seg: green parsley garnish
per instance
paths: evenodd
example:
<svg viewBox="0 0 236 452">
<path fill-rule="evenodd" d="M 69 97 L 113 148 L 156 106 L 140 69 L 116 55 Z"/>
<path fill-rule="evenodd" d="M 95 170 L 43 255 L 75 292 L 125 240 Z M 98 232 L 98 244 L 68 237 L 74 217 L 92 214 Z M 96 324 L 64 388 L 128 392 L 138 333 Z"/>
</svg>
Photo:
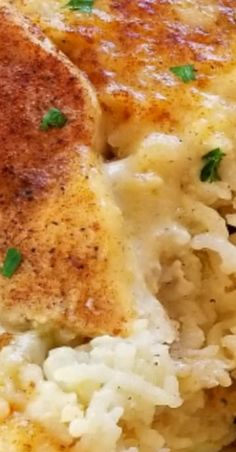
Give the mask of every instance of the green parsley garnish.
<svg viewBox="0 0 236 452">
<path fill-rule="evenodd" d="M 173 67 L 170 68 L 170 71 L 173 73 L 185 83 L 187 83 L 191 81 L 196 80 L 196 69 L 195 69 L 193 64 L 187 64 L 189 65 L 185 65 Z"/>
<path fill-rule="evenodd" d="M 47 112 L 43 117 L 40 124 L 40 129 L 46 131 L 50 128 L 62 128 L 67 122 L 67 118 L 64 113 L 60 110 L 56 108 L 52 108 L 47 111 Z"/>
<path fill-rule="evenodd" d="M 9 248 L 7 251 L 3 264 L 3 266 L 1 270 L 2 275 L 8 278 L 11 278 L 19 266 L 22 260 L 22 255 L 20 251 L 15 248 Z"/>
<path fill-rule="evenodd" d="M 225 154 L 220 148 L 216 148 L 206 154 L 202 157 L 202 159 L 205 163 L 202 169 L 200 174 L 200 178 L 202 182 L 209 182 L 211 183 L 218 180 L 221 180 L 220 176 L 218 172 L 219 166 L 223 157 L 225 156 Z"/>
<path fill-rule="evenodd" d="M 82 12 L 86 12 L 91 13 L 94 1 L 95 0 L 69 0 L 69 2 L 65 5 L 71 10 L 77 10 Z"/>
</svg>

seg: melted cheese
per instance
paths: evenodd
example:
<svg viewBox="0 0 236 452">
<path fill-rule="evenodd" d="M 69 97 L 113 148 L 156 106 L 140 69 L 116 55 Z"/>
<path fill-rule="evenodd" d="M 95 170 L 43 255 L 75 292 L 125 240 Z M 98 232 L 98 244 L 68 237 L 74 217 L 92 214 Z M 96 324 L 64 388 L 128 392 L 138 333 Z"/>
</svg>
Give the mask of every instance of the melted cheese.
<svg viewBox="0 0 236 452">
<path fill-rule="evenodd" d="M 194 111 L 199 104 L 198 90 L 208 91 L 220 75 L 227 76 L 235 59 L 235 16 L 234 1 L 204 0 L 197 2 L 193 0 L 184 0 L 173 2 L 169 0 L 157 1 L 96 0 L 92 15 L 68 11 L 64 6 L 65 1 L 39 1 L 15 0 L 14 3 L 39 23 L 60 49 L 64 51 L 74 63 L 84 71 L 96 88 L 105 117 L 106 130 L 110 145 L 120 148 L 119 153 L 131 152 L 136 137 L 143 135 L 149 130 L 157 129 L 166 133 L 178 130 L 182 131 L 188 120 L 190 112 Z M 195 84 L 185 84 L 170 72 L 170 67 L 194 63 L 198 73 Z"/>
<path fill-rule="evenodd" d="M 234 223 L 236 181 L 235 144 L 236 117 L 235 72 L 236 40 L 234 0 L 159 0 L 96 0 L 92 15 L 69 11 L 64 8 L 65 2 L 56 0 L 14 0 L 13 2 L 42 27 L 47 34 L 89 78 L 95 88 L 101 104 L 107 142 L 115 156 L 124 158 L 103 165 L 125 220 L 125 234 L 129 237 L 137 262 L 132 269 L 137 282 L 139 278 L 145 281 L 145 289 L 136 295 L 140 302 L 140 317 L 149 317 L 144 326 L 152 337 L 154 328 L 157 339 L 147 349 L 175 341 L 171 351 L 174 370 L 158 355 L 157 374 L 150 372 L 150 379 L 161 384 L 165 380 L 167 392 L 174 383 L 174 393 L 181 396 L 185 403 L 177 409 L 164 408 L 158 413 L 154 432 L 151 414 L 147 430 L 141 431 L 147 420 L 146 410 L 149 405 L 141 405 L 139 393 L 136 401 L 139 411 L 136 420 L 132 404 L 128 416 L 131 420 L 131 430 L 136 428 L 138 433 L 132 440 L 135 445 L 141 443 L 140 450 L 152 450 L 158 441 L 174 450 L 194 451 L 199 450 L 217 451 L 225 444 L 235 439 L 235 431 L 232 421 L 235 410 L 235 388 L 228 389 L 231 383 L 229 369 L 235 369 L 235 269 L 236 249 L 226 227 L 225 218 Z M 111 348 L 113 338 L 105 337 L 99 341 L 76 350 L 62 349 L 51 352 L 57 356 L 46 376 L 57 382 L 59 388 L 75 390 L 82 379 L 81 401 L 85 396 L 87 409 L 93 385 L 104 403 L 99 389 L 100 381 L 93 374 L 96 363 L 112 367 L 115 347 Z M 226 154 L 220 167 L 221 180 L 213 184 L 203 184 L 199 177 L 202 166 L 202 156 L 211 149 L 221 147 Z M 116 361 L 122 368 L 124 352 L 140 353 L 142 364 L 138 361 L 138 373 L 143 364 L 145 379 L 149 371 L 144 356 L 143 343 L 145 332 L 140 342 L 142 350 L 133 352 L 134 341 L 118 343 Z M 193 63 L 197 71 L 197 80 L 186 85 L 169 70 L 171 66 Z M 83 445 L 90 440 L 95 451 L 98 446 L 80 432 L 84 425 L 75 420 L 72 431 L 77 438 L 81 433 Z M 115 385 L 113 404 L 120 409 L 121 392 L 115 376 L 110 383 Z M 79 368 L 77 381 L 73 366 L 77 369 L 79 356 L 88 373 L 89 377 Z M 129 392 L 136 376 L 135 372 L 128 375 Z M 93 298 L 89 297 L 86 302 L 87 310 L 93 309 Z M 48 398 L 39 398 L 35 401 L 44 408 Z M 129 422 L 121 417 L 120 425 L 125 424 L 130 435 Z M 112 226 L 115 215 L 113 211 L 107 221 Z M 33 417 L 36 411 L 34 403 L 28 412 Z M 156 295 L 170 317 L 165 316 Z M 226 409 L 227 397 L 231 400 L 232 406 Z M 91 176 L 91 186 L 98 186 Z M 82 378 L 89 378 L 88 387 Z M 96 403 L 96 407 L 101 415 L 100 404 Z M 116 275 L 115 259 L 112 273 Z M 109 244 L 114 255 L 117 251 Z M 104 441 L 107 425 L 105 420 Z"/>
</svg>

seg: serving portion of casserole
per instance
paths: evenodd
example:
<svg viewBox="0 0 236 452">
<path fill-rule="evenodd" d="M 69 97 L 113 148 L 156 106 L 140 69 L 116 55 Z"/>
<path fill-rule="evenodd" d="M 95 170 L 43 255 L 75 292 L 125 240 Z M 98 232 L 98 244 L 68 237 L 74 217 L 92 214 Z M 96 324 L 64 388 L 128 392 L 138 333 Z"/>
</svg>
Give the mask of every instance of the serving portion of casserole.
<svg viewBox="0 0 236 452">
<path fill-rule="evenodd" d="M 0 451 L 21 452 L 218 452 L 236 440 L 236 156 L 236 5 L 234 0 L 93 0 L 20 0 L 4 1 L 0 10 L 0 173 L 0 255 L 2 263 L 0 278 Z"/>
</svg>

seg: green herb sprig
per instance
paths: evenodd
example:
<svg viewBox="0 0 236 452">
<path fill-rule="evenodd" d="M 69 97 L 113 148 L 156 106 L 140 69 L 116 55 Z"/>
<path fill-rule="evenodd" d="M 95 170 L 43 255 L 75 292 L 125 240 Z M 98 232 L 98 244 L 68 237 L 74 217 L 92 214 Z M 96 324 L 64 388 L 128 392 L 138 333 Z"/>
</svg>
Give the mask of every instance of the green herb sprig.
<svg viewBox="0 0 236 452">
<path fill-rule="evenodd" d="M 173 73 L 185 83 L 190 83 L 188 82 L 192 81 L 196 80 L 196 69 L 195 69 L 193 64 L 187 64 L 189 65 L 185 65 L 172 67 L 171 66 L 170 71 Z"/>
<path fill-rule="evenodd" d="M 17 269 L 20 265 L 22 260 L 22 255 L 20 251 L 18 249 L 14 248 L 9 248 L 4 259 L 3 265 L 1 271 L 1 272 L 4 277 L 11 278 Z"/>
<path fill-rule="evenodd" d="M 61 128 L 65 126 L 68 120 L 66 116 L 60 109 L 54 107 L 49 109 L 43 117 L 40 124 L 40 129 L 44 131 L 46 131 L 50 129 L 51 128 Z"/>
<path fill-rule="evenodd" d="M 79 11 L 89 13 L 93 12 L 92 11 L 94 0 L 69 0 L 69 2 L 65 6 L 71 10 L 76 11 L 76 10 Z"/>
<path fill-rule="evenodd" d="M 200 173 L 200 178 L 202 182 L 209 182 L 211 183 L 221 179 L 221 178 L 218 172 L 221 161 L 225 154 L 220 148 L 216 148 L 205 154 L 202 158 L 204 165 Z"/>
</svg>

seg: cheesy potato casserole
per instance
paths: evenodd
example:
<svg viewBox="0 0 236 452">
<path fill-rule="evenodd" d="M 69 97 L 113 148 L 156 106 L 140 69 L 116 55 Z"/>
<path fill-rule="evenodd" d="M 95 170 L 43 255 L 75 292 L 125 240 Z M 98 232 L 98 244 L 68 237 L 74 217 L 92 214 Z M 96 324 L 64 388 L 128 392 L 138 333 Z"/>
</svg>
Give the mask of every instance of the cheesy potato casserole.
<svg viewBox="0 0 236 452">
<path fill-rule="evenodd" d="M 236 1 L 230 0 L 0 0 L 0 370 L 0 452 L 217 452 L 236 449 Z"/>
</svg>

